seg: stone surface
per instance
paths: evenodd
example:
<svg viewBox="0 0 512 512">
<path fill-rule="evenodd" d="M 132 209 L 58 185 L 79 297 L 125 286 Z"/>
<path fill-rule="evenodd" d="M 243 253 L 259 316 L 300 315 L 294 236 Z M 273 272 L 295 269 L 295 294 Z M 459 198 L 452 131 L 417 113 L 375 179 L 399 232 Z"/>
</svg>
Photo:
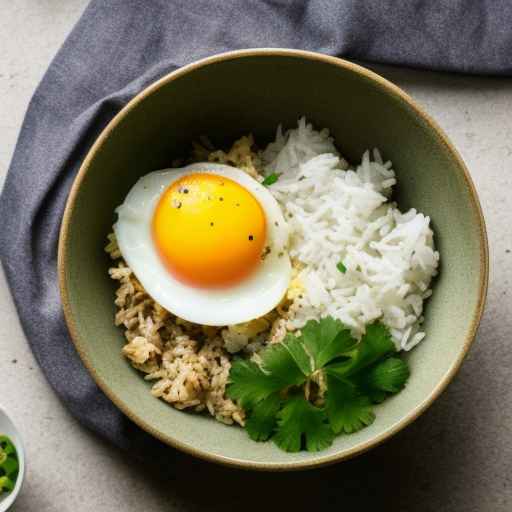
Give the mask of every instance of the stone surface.
<svg viewBox="0 0 512 512">
<path fill-rule="evenodd" d="M 0 271 L 0 402 L 9 411 L 24 435 L 27 450 L 28 472 L 25 486 L 13 512 L 46 512 L 125 511 L 267 509 L 318 509 L 336 508 L 427 511 L 502 512 L 512 510 L 512 352 L 510 348 L 512 325 L 512 202 L 509 196 L 512 186 L 512 80 L 430 73 L 378 66 L 374 68 L 415 97 L 446 131 L 468 164 L 481 199 L 487 223 L 491 252 L 491 270 L 488 303 L 476 343 L 458 376 L 441 398 L 415 423 L 383 446 L 352 461 L 314 472 L 287 474 L 252 474 L 214 466 L 177 454 L 175 461 L 170 461 L 170 477 L 141 465 L 88 432 L 71 417 L 49 388 L 24 338 L 4 278 Z M 0 21 L 1 46 L 0 63 L 0 185 L 5 175 L 22 119 L 32 93 L 49 62 L 86 5 L 86 0 L 17 0 L 3 6 Z"/>
</svg>

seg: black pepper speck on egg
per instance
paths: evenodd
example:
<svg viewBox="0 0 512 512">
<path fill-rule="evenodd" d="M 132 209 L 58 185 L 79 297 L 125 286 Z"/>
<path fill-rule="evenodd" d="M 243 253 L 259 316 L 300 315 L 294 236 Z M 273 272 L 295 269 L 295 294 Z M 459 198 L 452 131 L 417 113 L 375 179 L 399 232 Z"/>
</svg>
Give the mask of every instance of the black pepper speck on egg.
<svg viewBox="0 0 512 512">
<path fill-rule="evenodd" d="M 253 235 L 249 235 L 248 239 L 250 240 L 248 241 L 252 241 L 254 239 Z"/>
<path fill-rule="evenodd" d="M 270 254 L 271 250 L 270 246 L 266 246 L 263 251 L 261 255 L 261 259 L 263 260 Z"/>
</svg>

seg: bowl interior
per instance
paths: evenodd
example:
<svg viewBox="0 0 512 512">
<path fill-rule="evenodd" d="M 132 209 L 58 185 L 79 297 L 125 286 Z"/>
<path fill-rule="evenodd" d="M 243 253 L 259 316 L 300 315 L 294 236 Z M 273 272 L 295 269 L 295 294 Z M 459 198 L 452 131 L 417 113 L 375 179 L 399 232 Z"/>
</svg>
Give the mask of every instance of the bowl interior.
<svg viewBox="0 0 512 512">
<path fill-rule="evenodd" d="M 459 159 L 436 129 L 398 91 L 357 66 L 311 55 L 255 52 L 218 59 L 179 72 L 171 79 L 164 80 L 126 108 L 91 152 L 72 195 L 61 242 L 61 278 L 66 290 L 64 299 L 67 315 L 78 349 L 102 387 L 126 413 L 157 436 L 201 456 L 263 468 L 308 466 L 351 455 L 386 437 L 418 413 L 443 386 L 459 363 L 473 336 L 482 304 L 486 279 L 485 236 L 478 206 Z M 110 262 L 103 249 L 114 219 L 114 211 L 139 176 L 169 165 L 174 158 L 188 154 L 193 140 L 204 134 L 221 146 L 250 131 L 261 145 L 273 137 L 278 123 L 290 128 L 302 114 L 317 127 L 328 127 L 342 152 L 351 161 L 358 161 L 366 148 L 379 147 L 385 159 L 392 159 L 399 183 L 394 197 L 402 209 L 414 207 L 431 217 L 442 262 L 432 299 L 427 302 L 425 317 L 426 339 L 408 356 L 413 372 L 407 389 L 377 408 L 377 420 L 370 427 L 350 436 L 339 436 L 331 448 L 321 453 L 286 454 L 269 443 L 253 443 L 242 429 L 228 427 L 205 417 L 180 412 L 149 395 L 149 386 L 120 354 L 124 336 L 114 325 L 113 284 L 106 273 Z"/>
</svg>

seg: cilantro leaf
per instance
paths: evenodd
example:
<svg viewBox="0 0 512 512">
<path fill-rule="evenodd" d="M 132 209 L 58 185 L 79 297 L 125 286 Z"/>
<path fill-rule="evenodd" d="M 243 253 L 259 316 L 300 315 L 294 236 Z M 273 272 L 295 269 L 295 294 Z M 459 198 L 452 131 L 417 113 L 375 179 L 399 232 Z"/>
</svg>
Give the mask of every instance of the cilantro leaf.
<svg viewBox="0 0 512 512">
<path fill-rule="evenodd" d="M 305 380 L 305 375 L 290 352 L 283 343 L 276 343 L 268 346 L 261 354 L 262 366 L 266 373 L 270 374 L 272 378 L 281 383 L 280 389 L 284 388 L 291 385 L 301 385 Z"/>
<path fill-rule="evenodd" d="M 380 323 L 375 323 L 367 326 L 365 334 L 359 343 L 350 355 L 352 359 L 339 362 L 335 362 L 327 366 L 326 370 L 329 374 L 340 377 L 345 377 L 353 375 L 366 368 L 382 358 L 396 351 L 396 348 L 391 338 L 390 332 L 387 327 Z"/>
<path fill-rule="evenodd" d="M 391 353 L 396 352 L 396 348 L 393 342 L 388 328 L 381 323 L 376 323 L 366 326 L 366 331 L 361 340 L 355 360 L 349 372 L 352 374 L 372 364 L 381 358 Z"/>
<path fill-rule="evenodd" d="M 405 361 L 397 357 L 391 357 L 379 362 L 369 369 L 369 370 L 364 376 L 363 380 L 364 386 L 373 390 L 383 391 L 389 393 L 397 393 L 404 388 L 406 382 L 410 374 L 409 367 Z"/>
<path fill-rule="evenodd" d="M 372 423 L 375 418 L 369 398 L 361 394 L 353 383 L 347 380 L 341 379 L 328 375 L 327 378 L 326 411 L 332 430 L 337 434 L 341 432 L 348 434 L 355 432 Z"/>
<path fill-rule="evenodd" d="M 347 270 L 346 266 L 344 265 L 342 261 L 340 261 L 336 266 L 339 271 L 344 274 Z"/>
<path fill-rule="evenodd" d="M 319 321 L 309 320 L 303 328 L 299 336 L 289 333 L 281 343 L 271 344 L 259 353 L 259 364 L 253 361 L 240 359 L 232 364 L 229 381 L 226 391 L 227 396 L 238 401 L 247 413 L 246 429 L 253 440 L 262 441 L 272 438 L 278 447 L 288 452 L 296 452 L 304 448 L 311 452 L 331 446 L 335 434 L 355 432 L 372 423 L 375 417 L 371 404 L 381 402 L 390 394 L 399 392 L 404 386 L 409 376 L 409 369 L 406 362 L 393 355 L 396 350 L 389 331 L 382 323 L 367 325 L 365 334 L 358 344 L 343 323 L 328 316 Z M 306 381 L 315 381 L 312 375 L 321 371 L 326 379 L 325 406 L 321 408 L 315 406 L 305 398 L 303 386 Z"/>
<path fill-rule="evenodd" d="M 236 399 L 244 409 L 251 409 L 260 401 L 265 399 L 270 395 L 289 386 L 302 384 L 305 380 L 305 376 L 286 347 L 282 344 L 273 344 L 265 349 L 261 354 L 261 366 L 252 361 L 240 359 L 235 361 L 231 367 L 229 383 L 226 390 L 228 398 Z"/>
<path fill-rule="evenodd" d="M 277 182 L 280 176 L 280 173 L 272 173 L 267 176 L 264 179 L 261 183 L 265 186 L 269 186 Z"/>
<path fill-rule="evenodd" d="M 301 340 L 304 345 L 313 359 L 315 370 L 321 368 L 334 359 L 351 350 L 356 345 L 356 340 L 351 336 L 349 331 L 342 322 L 329 316 L 318 321 L 312 320 L 308 321 L 301 331 Z"/>
<path fill-rule="evenodd" d="M 296 395 L 286 401 L 285 406 L 277 413 L 277 420 L 278 426 L 277 431 L 273 439 L 277 446 L 288 452 L 299 452 L 304 444 L 308 451 L 318 451 L 326 448 L 330 446 L 334 438 L 334 433 L 326 422 L 327 418 L 324 411 L 314 406 L 306 400 L 301 395 Z"/>
<path fill-rule="evenodd" d="M 370 400 L 371 402 L 375 404 L 379 404 L 383 402 L 388 396 L 386 392 L 381 390 L 368 387 L 365 387 L 363 384 L 360 388 L 363 392 Z"/>
<path fill-rule="evenodd" d="M 294 334 L 288 333 L 283 342 L 283 344 L 287 349 L 304 375 L 309 376 L 313 372 L 312 361 L 310 355 L 306 351 L 302 342 L 300 338 L 296 337 Z"/>
<path fill-rule="evenodd" d="M 251 439 L 255 441 L 267 441 L 273 433 L 276 425 L 276 415 L 281 406 L 281 399 L 277 393 L 269 396 L 264 400 L 257 403 L 247 419 L 245 427 Z"/>
<path fill-rule="evenodd" d="M 258 402 L 265 399 L 273 393 L 281 389 L 282 383 L 280 379 L 276 379 L 271 375 L 264 373 L 260 366 L 254 362 L 249 360 L 237 359 L 232 364 L 229 378 L 230 380 L 226 389 L 226 394 L 229 398 L 238 400 L 242 408 L 246 409 L 250 409 Z"/>
</svg>

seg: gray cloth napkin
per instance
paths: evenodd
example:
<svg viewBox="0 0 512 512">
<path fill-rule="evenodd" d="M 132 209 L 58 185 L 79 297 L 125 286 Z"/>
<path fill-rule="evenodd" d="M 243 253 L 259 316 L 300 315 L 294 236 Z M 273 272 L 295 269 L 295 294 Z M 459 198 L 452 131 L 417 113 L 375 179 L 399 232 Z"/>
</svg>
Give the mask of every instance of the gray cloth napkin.
<svg viewBox="0 0 512 512">
<path fill-rule="evenodd" d="M 107 0 L 93 0 L 53 61 L 30 103 L 0 201 L 0 255 L 25 333 L 41 367 L 56 392 L 69 409 L 82 423 L 122 448 L 162 454 L 169 452 L 126 419 L 98 389 L 80 361 L 70 340 L 63 319 L 56 276 L 56 252 L 60 223 L 69 189 L 85 153 L 104 126 L 136 93 L 161 76 L 189 62 L 214 53 L 245 47 L 280 47 L 301 48 L 355 59 L 461 72 L 512 75 L 512 3 L 505 0 L 308 0 Z"/>
</svg>

